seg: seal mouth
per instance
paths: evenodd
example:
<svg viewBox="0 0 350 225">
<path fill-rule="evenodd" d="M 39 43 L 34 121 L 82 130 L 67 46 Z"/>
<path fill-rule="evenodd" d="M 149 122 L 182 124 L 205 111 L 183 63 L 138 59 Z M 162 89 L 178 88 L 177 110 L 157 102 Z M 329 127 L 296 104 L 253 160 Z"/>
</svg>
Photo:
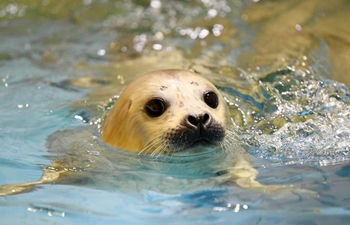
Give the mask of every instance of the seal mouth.
<svg viewBox="0 0 350 225">
<path fill-rule="evenodd" d="M 221 142 L 225 136 L 225 131 L 224 127 L 223 127 L 218 124 L 211 124 L 211 125 L 202 129 L 196 129 L 196 130 L 185 128 L 187 127 L 181 127 L 165 135 L 166 145 L 169 150 L 170 148 L 172 152 L 181 152 L 188 151 L 193 152 L 193 151 L 197 152 L 205 150 L 205 149 L 219 147 Z"/>
<path fill-rule="evenodd" d="M 182 148 L 176 148 L 171 151 L 175 153 L 186 152 L 202 152 L 204 149 L 216 146 L 214 143 L 208 140 L 204 139 L 197 139 L 192 142 L 186 145 L 181 147 Z"/>
<path fill-rule="evenodd" d="M 182 149 L 180 152 L 188 151 L 191 152 L 201 152 L 205 150 L 206 149 L 211 148 L 217 146 L 217 144 L 210 141 L 206 139 L 198 139 L 196 140 L 195 140 L 191 143 Z"/>
<path fill-rule="evenodd" d="M 213 143 L 205 139 L 199 139 L 194 141 L 186 148 L 191 148 L 200 146 L 205 147 L 214 145 L 213 144 Z"/>
</svg>

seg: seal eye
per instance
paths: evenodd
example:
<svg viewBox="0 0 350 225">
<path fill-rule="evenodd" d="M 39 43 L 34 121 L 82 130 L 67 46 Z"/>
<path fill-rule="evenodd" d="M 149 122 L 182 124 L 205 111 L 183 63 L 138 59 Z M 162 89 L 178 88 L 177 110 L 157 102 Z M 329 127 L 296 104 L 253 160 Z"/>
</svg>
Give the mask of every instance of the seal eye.
<svg viewBox="0 0 350 225">
<path fill-rule="evenodd" d="M 204 102 L 210 107 L 215 109 L 216 108 L 217 108 L 219 103 L 217 94 L 213 92 L 208 92 L 204 94 Z"/>
<path fill-rule="evenodd" d="M 164 113 L 165 109 L 165 103 L 163 99 L 152 99 L 145 105 L 145 109 L 147 113 L 150 117 L 158 117 L 162 115 Z"/>
</svg>

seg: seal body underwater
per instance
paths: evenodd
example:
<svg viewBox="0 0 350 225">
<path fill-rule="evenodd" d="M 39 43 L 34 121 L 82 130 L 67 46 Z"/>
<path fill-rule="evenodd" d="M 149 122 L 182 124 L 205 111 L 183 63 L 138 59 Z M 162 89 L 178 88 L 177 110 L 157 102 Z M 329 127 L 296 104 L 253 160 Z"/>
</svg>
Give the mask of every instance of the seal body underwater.
<svg viewBox="0 0 350 225">
<path fill-rule="evenodd" d="M 120 149 L 141 154 L 158 155 L 170 155 L 185 152 L 197 152 L 207 148 L 222 149 L 226 151 L 235 151 L 235 140 L 231 132 L 236 128 L 229 115 L 228 107 L 223 97 L 214 85 L 206 79 L 192 72 L 183 70 L 162 70 L 148 73 L 137 78 L 126 87 L 104 120 L 101 129 L 101 139 L 110 146 Z M 65 160 L 57 160 L 53 162 L 52 166 L 45 169 L 42 178 L 38 181 L 0 186 L 0 195 L 16 194 L 32 190 L 39 185 L 49 183 L 58 183 L 62 179 L 75 175 L 68 169 L 67 162 L 71 163 L 69 167 L 75 167 L 74 163 L 79 156 L 68 155 Z M 252 167 L 248 154 L 233 154 L 235 164 L 226 169 L 223 175 L 218 176 L 216 181 L 224 183 L 228 181 L 244 188 L 256 188 L 265 190 L 265 186 L 254 180 L 258 172 Z"/>
</svg>

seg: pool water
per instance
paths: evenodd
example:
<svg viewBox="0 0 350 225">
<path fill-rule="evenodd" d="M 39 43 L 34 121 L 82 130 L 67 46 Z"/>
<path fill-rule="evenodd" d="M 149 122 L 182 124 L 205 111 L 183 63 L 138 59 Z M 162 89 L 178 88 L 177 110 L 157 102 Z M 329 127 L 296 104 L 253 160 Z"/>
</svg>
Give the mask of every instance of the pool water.
<svg viewBox="0 0 350 225">
<path fill-rule="evenodd" d="M 89 165 L 89 169 L 71 168 L 73 176 L 59 183 L 36 186 L 34 190 L 16 195 L 0 196 L 0 224 L 250 224 L 347 224 L 350 218 L 350 198 L 348 192 L 350 169 L 350 108 L 349 75 L 350 35 L 348 27 L 350 4 L 345 0 L 332 1 L 332 5 L 321 0 L 301 1 L 231 1 L 219 0 L 185 1 L 132 0 L 36 1 L 5 0 L 0 3 L 0 135 L 0 185 L 28 182 L 39 180 L 43 170 L 54 161 L 71 156 L 79 163 Z M 258 181 L 267 185 L 285 185 L 308 191 L 284 191 L 273 193 L 240 188 L 230 183 L 221 183 L 216 181 L 230 165 L 231 159 L 221 152 L 206 152 L 201 154 L 152 159 L 109 147 L 99 140 L 98 125 L 115 98 L 132 79 L 145 72 L 165 68 L 193 69 L 213 82 L 225 96 L 232 117 L 238 126 L 238 145 L 246 149 L 252 159 L 253 165 L 259 172 Z"/>
</svg>

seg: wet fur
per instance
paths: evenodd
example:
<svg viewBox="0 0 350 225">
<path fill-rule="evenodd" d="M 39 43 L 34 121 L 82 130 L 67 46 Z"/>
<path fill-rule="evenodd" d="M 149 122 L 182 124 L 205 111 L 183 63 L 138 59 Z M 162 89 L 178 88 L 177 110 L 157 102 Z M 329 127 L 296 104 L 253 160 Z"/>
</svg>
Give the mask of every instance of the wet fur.
<svg viewBox="0 0 350 225">
<path fill-rule="evenodd" d="M 231 128 L 234 125 L 230 118 L 226 104 L 216 87 L 204 78 L 189 71 L 175 70 L 165 70 L 148 73 L 142 76 L 133 81 L 123 92 L 109 113 L 103 124 L 101 131 L 101 137 L 107 143 L 115 147 L 130 151 L 141 152 L 148 152 L 148 148 L 159 149 L 159 152 L 173 151 L 178 152 L 177 145 L 170 143 L 174 140 L 181 140 L 173 136 L 178 137 L 188 132 L 181 125 L 185 116 L 190 113 L 196 114 L 204 112 L 208 112 L 213 117 L 213 129 L 224 130 Z M 164 115 L 158 118 L 150 118 L 144 111 L 144 107 L 147 101 L 156 97 L 164 98 L 167 102 L 169 106 Z M 220 103 L 217 109 L 212 109 L 208 106 L 200 99 L 205 91 L 214 91 L 218 94 Z"/>
</svg>

